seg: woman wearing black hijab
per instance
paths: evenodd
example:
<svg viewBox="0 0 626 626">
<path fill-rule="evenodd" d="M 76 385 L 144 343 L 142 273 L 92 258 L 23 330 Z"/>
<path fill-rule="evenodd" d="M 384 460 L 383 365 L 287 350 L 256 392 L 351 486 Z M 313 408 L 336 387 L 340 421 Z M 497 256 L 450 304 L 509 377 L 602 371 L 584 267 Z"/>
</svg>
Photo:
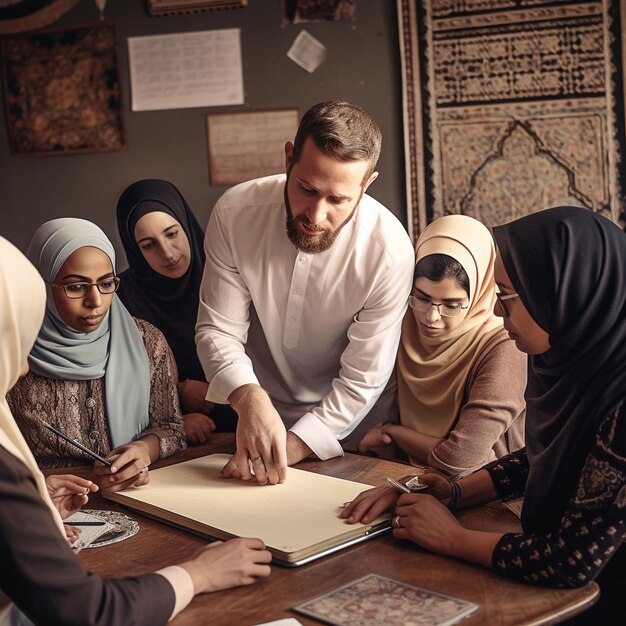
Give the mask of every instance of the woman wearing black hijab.
<svg viewBox="0 0 626 626">
<path fill-rule="evenodd" d="M 420 494 L 403 495 L 398 501 L 393 522 L 395 538 L 411 540 L 433 551 L 483 564 L 503 575 L 542 586 L 575 587 L 596 579 L 601 589 L 600 601 L 576 623 L 623 624 L 623 599 L 626 592 L 626 258 L 626 234 L 611 221 L 586 209 L 558 206 L 493 229 L 498 251 L 494 275 L 499 289 L 497 311 L 518 348 L 529 355 L 525 449 L 490 464 L 454 485 L 431 473 L 421 477 L 433 496 Z M 507 500 L 523 495 L 522 532 L 505 534 L 471 531 L 462 527 L 442 503 L 453 509 L 498 499 Z M 386 508 L 384 497 L 361 518 L 364 522 Z"/>
<path fill-rule="evenodd" d="M 133 316 L 148 321 L 163 332 L 173 352 L 178 369 L 179 381 L 179 393 L 188 443 L 193 444 L 205 443 L 215 427 L 214 421 L 207 416 L 213 411 L 213 405 L 205 400 L 208 385 L 196 352 L 195 329 L 199 298 L 199 289 L 204 266 L 203 231 L 178 189 L 165 180 L 149 179 L 133 183 L 121 194 L 117 207 L 118 228 L 130 268 L 120 275 L 121 281 L 118 295 Z"/>
</svg>

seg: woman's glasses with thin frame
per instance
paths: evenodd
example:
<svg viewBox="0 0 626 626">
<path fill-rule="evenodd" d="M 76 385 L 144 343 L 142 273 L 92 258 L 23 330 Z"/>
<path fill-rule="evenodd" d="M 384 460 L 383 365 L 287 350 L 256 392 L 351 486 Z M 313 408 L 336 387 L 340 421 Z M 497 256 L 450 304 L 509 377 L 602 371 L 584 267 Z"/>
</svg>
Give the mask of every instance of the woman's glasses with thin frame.
<svg viewBox="0 0 626 626">
<path fill-rule="evenodd" d="M 69 284 L 47 283 L 52 287 L 64 290 L 66 297 L 70 299 L 79 299 L 87 297 L 92 287 L 95 286 L 98 290 L 100 294 L 107 295 L 114 293 L 118 290 L 120 282 L 120 278 L 116 276 L 104 279 L 95 283 L 82 282 L 68 283 Z"/>
<path fill-rule="evenodd" d="M 437 308 L 440 316 L 445 317 L 456 317 L 460 316 L 462 311 L 468 308 L 470 304 L 462 305 L 459 303 L 433 303 L 430 299 L 420 296 L 409 295 L 409 303 L 410 308 L 424 313 L 429 311 L 433 306 Z"/>
<path fill-rule="evenodd" d="M 508 300 L 514 299 L 519 297 L 519 293 L 516 292 L 514 293 L 503 295 L 498 291 L 496 291 L 496 297 L 504 316 L 509 318 L 510 312 L 507 305 L 504 303 Z"/>
</svg>

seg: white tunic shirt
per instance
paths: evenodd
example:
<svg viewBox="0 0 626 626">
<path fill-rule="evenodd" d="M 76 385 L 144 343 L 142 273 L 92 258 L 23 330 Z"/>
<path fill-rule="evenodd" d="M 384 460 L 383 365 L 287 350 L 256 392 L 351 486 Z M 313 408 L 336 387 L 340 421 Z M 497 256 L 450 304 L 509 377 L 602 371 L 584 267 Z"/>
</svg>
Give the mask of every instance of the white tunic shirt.
<svg viewBox="0 0 626 626">
<path fill-rule="evenodd" d="M 284 194 L 285 174 L 248 181 L 229 190 L 217 201 L 210 218 L 205 239 L 206 264 L 201 288 L 196 337 L 198 353 L 209 384 L 208 400 L 224 404 L 236 388 L 249 383 L 258 384 L 267 392 L 286 426 L 305 442 L 319 458 L 324 459 L 343 454 L 338 440 L 347 436 L 372 407 L 382 391 L 394 367 L 401 324 L 412 282 L 414 255 L 410 239 L 399 221 L 381 204 L 365 194 L 353 216 L 328 250 L 315 254 L 301 252 L 287 239 Z"/>
</svg>

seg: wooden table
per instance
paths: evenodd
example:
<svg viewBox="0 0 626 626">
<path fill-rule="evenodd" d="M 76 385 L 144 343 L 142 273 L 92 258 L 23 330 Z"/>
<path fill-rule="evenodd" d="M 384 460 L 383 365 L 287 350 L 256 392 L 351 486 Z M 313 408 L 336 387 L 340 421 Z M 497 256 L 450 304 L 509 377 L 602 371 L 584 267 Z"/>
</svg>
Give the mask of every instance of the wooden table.
<svg viewBox="0 0 626 626">
<path fill-rule="evenodd" d="M 291 606 L 369 573 L 374 573 L 478 603 L 481 610 L 461 624 L 487 626 L 554 624 L 581 612 L 596 600 L 599 589 L 594 582 L 578 589 L 562 590 L 541 588 L 508 580 L 483 567 L 431 554 L 407 542 L 399 543 L 390 535 L 383 535 L 298 568 L 289 568 L 273 565 L 271 577 L 252 586 L 199 596 L 171 623 L 177 626 L 205 624 L 248 626 L 287 617 L 296 617 L 302 624 L 313 625 L 320 623 L 289 611 Z M 204 543 L 202 539 L 152 520 L 96 495 L 92 497 L 89 507 L 123 511 L 141 524 L 139 533 L 126 541 L 101 548 L 81 551 L 81 557 L 87 569 L 108 577 L 136 576 L 185 559 Z M 376 485 L 381 484 L 384 475 L 400 478 L 410 473 L 406 465 L 347 453 L 344 457 L 324 461 L 303 461 L 297 468 Z M 460 512 L 459 519 L 467 527 L 484 530 L 506 532 L 520 530 L 518 518 L 496 503 Z M 174 458 L 154 465 L 161 466 L 211 453 L 235 451 L 233 435 L 215 434 L 208 445 L 189 449 Z M 72 468 L 73 473 L 88 475 L 87 468 Z"/>
</svg>

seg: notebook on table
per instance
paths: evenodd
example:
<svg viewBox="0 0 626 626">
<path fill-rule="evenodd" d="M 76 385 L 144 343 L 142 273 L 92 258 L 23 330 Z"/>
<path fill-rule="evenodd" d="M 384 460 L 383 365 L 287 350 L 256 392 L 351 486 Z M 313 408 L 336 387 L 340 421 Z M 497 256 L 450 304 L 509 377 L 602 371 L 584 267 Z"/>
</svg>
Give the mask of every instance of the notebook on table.
<svg viewBox="0 0 626 626">
<path fill-rule="evenodd" d="M 353 499 L 370 485 L 291 468 L 287 468 L 287 478 L 284 484 L 260 486 L 256 483 L 221 478 L 219 472 L 231 456 L 224 454 L 213 454 L 208 456 L 150 471 L 150 483 L 144 486 L 104 495 L 110 499 L 164 522 L 211 539 L 227 539 L 235 537 L 260 537 L 271 552 L 275 562 L 290 566 L 297 566 L 388 531 L 390 527 L 390 515 L 381 516 L 369 524 L 348 524 L 339 517 L 342 504 Z"/>
</svg>

